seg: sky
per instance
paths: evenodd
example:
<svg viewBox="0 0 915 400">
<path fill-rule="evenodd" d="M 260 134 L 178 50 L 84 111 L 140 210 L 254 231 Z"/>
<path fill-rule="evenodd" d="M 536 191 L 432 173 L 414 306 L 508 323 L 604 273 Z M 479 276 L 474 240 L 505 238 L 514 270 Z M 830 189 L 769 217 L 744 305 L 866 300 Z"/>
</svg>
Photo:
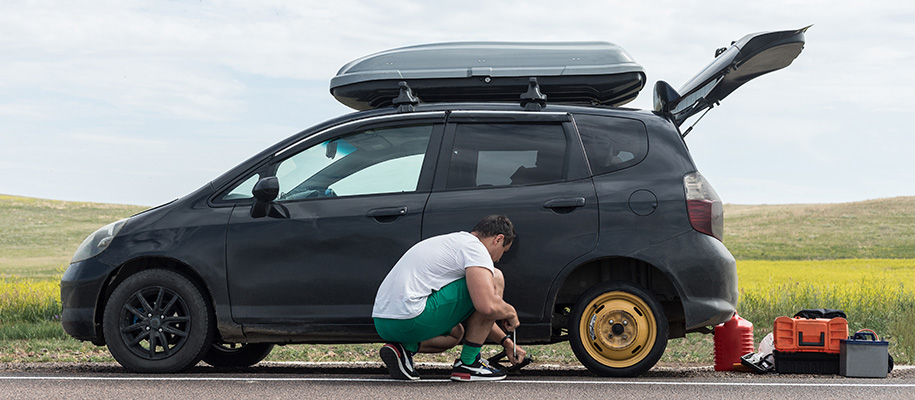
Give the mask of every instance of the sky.
<svg viewBox="0 0 915 400">
<path fill-rule="evenodd" d="M 459 41 L 608 41 L 622 46 L 645 68 L 648 85 L 628 107 L 652 109 L 651 87 L 661 79 L 678 88 L 714 58 L 714 50 L 753 32 L 796 29 L 811 25 L 804 50 L 791 66 L 745 84 L 704 117 L 685 139 L 697 166 L 727 204 L 839 203 L 915 194 L 915 134 L 909 132 L 915 98 L 915 1 L 768 1 L 764 2 L 700 1 L 491 1 L 487 2 L 239 0 L 217 1 L 16 1 L 0 0 L 0 193 L 41 198 L 153 206 L 184 196 L 273 143 L 323 121 L 352 111 L 329 95 L 329 81 L 345 63 L 378 51 L 416 44 Z"/>
</svg>

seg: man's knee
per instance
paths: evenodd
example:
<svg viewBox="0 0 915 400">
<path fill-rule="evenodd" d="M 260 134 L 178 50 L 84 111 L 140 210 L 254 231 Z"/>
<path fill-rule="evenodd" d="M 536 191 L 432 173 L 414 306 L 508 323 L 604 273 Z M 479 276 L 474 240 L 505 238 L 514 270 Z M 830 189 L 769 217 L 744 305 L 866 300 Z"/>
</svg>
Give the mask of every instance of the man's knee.
<svg viewBox="0 0 915 400">
<path fill-rule="evenodd" d="M 501 298 L 503 295 L 505 285 L 504 276 L 501 270 L 494 268 L 493 275 L 493 280 L 496 293 Z"/>
</svg>

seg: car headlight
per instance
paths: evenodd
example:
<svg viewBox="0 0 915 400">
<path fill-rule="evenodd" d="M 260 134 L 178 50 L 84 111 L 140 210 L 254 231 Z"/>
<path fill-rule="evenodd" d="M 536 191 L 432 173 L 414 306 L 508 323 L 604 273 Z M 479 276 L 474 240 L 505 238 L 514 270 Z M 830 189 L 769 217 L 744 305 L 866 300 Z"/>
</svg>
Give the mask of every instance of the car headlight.
<svg viewBox="0 0 915 400">
<path fill-rule="evenodd" d="M 126 223 L 129 219 L 123 219 L 107 225 L 106 225 L 87 237 L 78 248 L 71 260 L 71 264 L 89 259 L 96 256 L 106 249 L 114 238 Z"/>
</svg>

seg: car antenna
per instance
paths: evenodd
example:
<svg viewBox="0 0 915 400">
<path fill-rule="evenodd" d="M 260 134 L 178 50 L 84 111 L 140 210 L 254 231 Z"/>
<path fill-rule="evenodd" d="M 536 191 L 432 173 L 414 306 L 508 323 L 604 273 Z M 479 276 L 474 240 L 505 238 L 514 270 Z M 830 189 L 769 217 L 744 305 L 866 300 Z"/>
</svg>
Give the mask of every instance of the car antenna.
<svg viewBox="0 0 915 400">
<path fill-rule="evenodd" d="M 546 106 L 546 102 L 547 96 L 541 93 L 538 81 L 536 77 L 530 77 L 528 91 L 521 95 L 521 104 L 527 111 L 539 111 Z"/>
<path fill-rule="evenodd" d="M 415 106 L 419 104 L 419 100 L 413 93 L 406 81 L 401 81 L 397 84 L 399 85 L 399 95 L 392 100 L 392 104 L 397 107 L 399 112 L 411 112 L 415 110 Z"/>
<path fill-rule="evenodd" d="M 683 133 L 682 133 L 681 137 L 684 138 L 687 136 L 696 125 L 715 105 L 720 104 L 717 102 L 713 104 L 703 112 L 703 114 Z"/>
</svg>

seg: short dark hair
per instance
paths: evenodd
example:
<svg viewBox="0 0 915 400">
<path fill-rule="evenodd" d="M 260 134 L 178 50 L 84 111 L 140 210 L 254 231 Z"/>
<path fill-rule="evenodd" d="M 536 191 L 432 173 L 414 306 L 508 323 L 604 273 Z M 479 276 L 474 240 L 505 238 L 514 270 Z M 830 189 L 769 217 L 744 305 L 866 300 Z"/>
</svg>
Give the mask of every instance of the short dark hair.
<svg viewBox="0 0 915 400">
<path fill-rule="evenodd" d="M 472 231 L 478 233 L 482 237 L 492 237 L 501 234 L 504 236 L 503 247 L 508 246 L 512 243 L 516 235 L 514 227 L 512 223 L 507 216 L 501 215 L 490 215 L 485 217 L 476 224 Z"/>
</svg>

